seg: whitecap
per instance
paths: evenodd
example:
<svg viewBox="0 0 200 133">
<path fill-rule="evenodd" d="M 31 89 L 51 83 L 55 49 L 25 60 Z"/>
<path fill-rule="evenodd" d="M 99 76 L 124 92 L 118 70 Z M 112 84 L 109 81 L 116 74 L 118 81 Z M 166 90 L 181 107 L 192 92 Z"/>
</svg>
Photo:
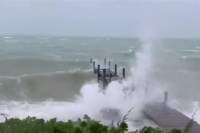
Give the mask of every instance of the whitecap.
<svg viewBox="0 0 200 133">
<path fill-rule="evenodd" d="M 129 49 L 128 52 L 130 53 L 134 50 L 131 49 Z"/>
<path fill-rule="evenodd" d="M 10 39 L 14 37 L 5 36 L 7 37 L 2 37 L 5 39 Z"/>
<path fill-rule="evenodd" d="M 180 58 L 184 59 L 187 59 L 187 56 L 183 56 Z"/>
<path fill-rule="evenodd" d="M 111 39 L 109 37 L 105 39 L 108 41 Z"/>
<path fill-rule="evenodd" d="M 196 53 L 200 52 L 199 50 L 193 49 L 190 49 L 186 50 L 180 50 L 182 51 L 189 52 Z"/>
</svg>

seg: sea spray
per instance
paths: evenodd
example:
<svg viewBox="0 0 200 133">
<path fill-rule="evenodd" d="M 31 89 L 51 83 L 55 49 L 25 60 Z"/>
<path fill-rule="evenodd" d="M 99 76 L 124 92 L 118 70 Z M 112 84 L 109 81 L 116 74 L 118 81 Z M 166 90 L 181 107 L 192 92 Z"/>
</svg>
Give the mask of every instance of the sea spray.
<svg viewBox="0 0 200 133">
<path fill-rule="evenodd" d="M 98 119 L 108 124 L 114 121 L 108 118 L 103 117 L 104 113 L 109 113 L 104 110 L 109 110 L 114 113 L 118 109 L 119 113 L 117 117 L 115 124 L 121 120 L 124 115 L 128 112 L 129 109 L 133 108 L 128 117 L 127 121 L 129 125 L 130 129 L 140 128 L 146 125 L 156 126 L 148 122 L 144 117 L 142 113 L 143 106 L 148 102 L 154 102 L 151 100 L 159 100 L 153 97 L 161 98 L 156 95 L 160 95 L 159 91 L 152 93 L 147 93 L 147 89 L 151 89 L 153 84 L 149 84 L 152 79 L 151 74 L 151 70 L 153 66 L 152 57 L 152 50 L 151 52 L 152 45 L 152 41 L 143 42 L 141 51 L 137 53 L 135 66 L 132 67 L 131 71 L 131 75 L 129 75 L 128 79 L 121 82 L 115 81 L 111 82 L 106 89 L 102 93 L 102 89 L 98 85 L 94 85 L 90 84 L 83 86 L 81 90 L 81 96 L 78 97 L 77 104 L 82 107 L 79 108 L 83 110 L 94 119 Z"/>
<path fill-rule="evenodd" d="M 142 47 L 141 51 L 136 53 L 136 65 L 131 68 L 131 76 L 129 78 L 129 82 L 133 84 L 131 85 L 135 87 L 135 89 L 142 91 L 140 90 L 148 91 L 144 89 L 147 89 L 150 78 L 151 71 L 153 62 L 152 57 L 151 49 L 152 45 L 152 42 L 148 41 L 149 42 L 144 42 L 140 45 L 142 45 Z"/>
<path fill-rule="evenodd" d="M 103 92 L 97 83 L 86 84 L 81 88 L 80 93 L 74 102 L 60 102 L 50 101 L 30 103 L 31 102 L 13 102 L 2 104 L 0 108 L 0 112 L 4 114 L 9 118 L 14 117 L 24 118 L 28 116 L 35 116 L 41 118 L 49 119 L 55 117 L 59 120 L 76 119 L 83 116 L 83 115 L 88 114 L 92 118 L 97 120 L 101 120 L 105 124 L 109 124 L 113 123 L 116 127 L 117 122 L 120 122 L 123 116 L 132 108 L 133 108 L 128 117 L 127 121 L 129 125 L 130 129 L 140 128 L 144 126 L 150 124 L 145 121 L 141 111 L 142 111 L 143 105 L 147 102 L 146 95 L 146 89 L 149 89 L 149 84 L 147 84 L 151 78 L 152 57 L 151 54 L 151 45 L 153 45 L 149 42 L 144 44 L 141 51 L 137 53 L 137 61 L 135 66 L 131 70 L 131 74 L 127 80 L 121 82 L 115 81 L 111 82 Z M 116 111 L 118 112 L 115 120 L 109 118 L 105 118 L 105 110 L 111 110 L 111 112 Z M 3 116 L 1 120 L 4 120 Z"/>
</svg>

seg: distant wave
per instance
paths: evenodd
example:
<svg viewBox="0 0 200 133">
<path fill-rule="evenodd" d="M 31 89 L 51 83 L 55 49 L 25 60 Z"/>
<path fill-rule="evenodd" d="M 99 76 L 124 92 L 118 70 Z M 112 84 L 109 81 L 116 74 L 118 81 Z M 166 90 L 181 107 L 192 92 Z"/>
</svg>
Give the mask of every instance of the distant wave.
<svg viewBox="0 0 200 133">
<path fill-rule="evenodd" d="M 88 69 L 91 67 L 87 64 L 89 64 L 89 61 L 79 60 L 53 60 L 47 59 L 29 58 L 17 58 L 15 59 L 4 59 L 0 60 L 0 76 L 4 75 L 5 76 L 11 76 L 16 75 L 14 76 L 25 74 L 44 73 L 59 71 L 68 71 L 74 69 L 82 68 L 83 69 Z"/>
<path fill-rule="evenodd" d="M 189 57 L 185 56 L 180 57 L 183 59 L 187 59 Z"/>
<path fill-rule="evenodd" d="M 0 79 L 0 100 L 3 101 L 13 101 L 11 100 L 18 101 L 43 101 L 48 99 L 52 99 L 60 101 L 67 100 L 72 100 L 79 92 L 80 87 L 87 82 L 90 82 L 93 78 L 93 76 L 90 70 L 70 70 L 69 72 L 61 71 L 56 72 L 52 73 L 40 74 L 26 74 L 19 76 L 14 77 L 8 76 L 1 76 Z"/>
<path fill-rule="evenodd" d="M 180 50 L 182 51 L 189 52 L 196 53 L 200 52 L 199 50 L 194 49 L 191 49 L 187 50 Z"/>
<path fill-rule="evenodd" d="M 5 39 L 10 39 L 14 37 L 5 36 L 7 37 L 2 37 Z"/>
<path fill-rule="evenodd" d="M 183 59 L 200 59 L 200 55 L 189 55 L 185 56 L 180 57 Z"/>
<path fill-rule="evenodd" d="M 131 47 L 130 49 L 126 51 L 122 51 L 121 53 L 132 53 L 133 51 L 133 49 Z"/>
</svg>

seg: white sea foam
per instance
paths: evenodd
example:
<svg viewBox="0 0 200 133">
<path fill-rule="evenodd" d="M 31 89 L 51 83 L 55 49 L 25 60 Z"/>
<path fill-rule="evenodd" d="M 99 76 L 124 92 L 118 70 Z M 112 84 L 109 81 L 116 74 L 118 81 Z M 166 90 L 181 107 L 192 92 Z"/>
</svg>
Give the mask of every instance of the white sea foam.
<svg viewBox="0 0 200 133">
<path fill-rule="evenodd" d="M 183 49 L 185 50 L 180 50 L 182 51 L 189 52 L 196 53 L 200 52 L 199 50 L 193 49 Z"/>
<path fill-rule="evenodd" d="M 64 102 L 46 101 L 37 103 L 19 102 L 13 102 L 2 104 L 1 103 L 0 112 L 7 115 L 8 118 L 15 117 L 24 118 L 28 116 L 35 116 L 41 118 L 49 119 L 55 116 L 59 120 L 76 119 L 83 116 L 85 114 L 87 114 L 94 119 L 100 120 L 105 124 L 110 124 L 112 121 L 112 119 L 105 118 L 106 110 L 114 110 L 119 111 L 118 117 L 116 116 L 119 119 L 116 119 L 115 124 L 121 120 L 123 116 L 127 113 L 129 109 L 133 108 L 131 112 L 128 116 L 128 120 L 129 126 L 131 130 L 142 127 L 145 125 L 151 124 L 143 118 L 141 111 L 143 107 L 144 103 L 146 103 L 146 93 L 145 88 L 149 87 L 147 83 L 150 78 L 151 69 L 152 65 L 151 47 L 151 43 L 147 42 L 144 46 L 141 52 L 137 54 L 137 61 L 136 66 L 133 67 L 131 71 L 132 71 L 133 75 L 129 77 L 126 81 L 120 82 L 115 81 L 109 84 L 109 86 L 103 92 L 99 87 L 97 83 L 86 84 L 81 88 L 80 95 L 76 95 L 76 100 L 73 102 Z M 152 97 L 148 96 L 150 98 L 148 101 L 154 100 L 155 95 L 160 93 L 153 93 Z M 5 119 L 2 117 L 1 122 Z"/>
<path fill-rule="evenodd" d="M 180 57 L 183 59 L 187 59 L 189 57 L 185 56 Z"/>
<path fill-rule="evenodd" d="M 10 39 L 14 37 L 5 36 L 7 37 L 2 37 L 5 39 Z"/>
<path fill-rule="evenodd" d="M 125 51 L 121 51 L 121 53 L 126 53 L 124 54 L 128 53 L 132 53 L 133 51 L 133 49 L 131 47 L 130 49 Z"/>
<path fill-rule="evenodd" d="M 35 116 L 39 118 L 43 118 L 47 120 L 55 117 L 59 120 L 66 120 L 71 119 L 75 120 L 80 117 L 81 117 L 85 114 L 87 114 L 92 118 L 97 120 L 101 120 L 104 124 L 111 124 L 112 119 L 108 118 L 105 118 L 102 112 L 105 109 L 119 110 L 119 116 L 114 116 L 120 118 L 115 121 L 115 124 L 121 120 L 123 116 L 127 113 L 130 108 L 133 108 L 131 112 L 128 116 L 128 122 L 131 129 L 135 129 L 141 127 L 145 124 L 151 124 L 149 123 L 144 123 L 148 121 L 143 120 L 143 116 L 140 112 L 144 101 L 143 97 L 139 96 L 138 93 L 133 93 L 130 95 L 126 95 L 124 88 L 125 84 L 121 84 L 117 82 L 112 82 L 104 92 L 102 92 L 97 84 L 87 84 L 82 87 L 80 96 L 77 96 L 77 100 L 73 102 L 62 102 L 48 101 L 36 103 L 19 102 L 1 103 L 0 110 L 1 113 L 6 115 L 9 118 L 17 117 L 22 119 L 28 116 Z M 138 124 L 137 127 L 132 126 L 139 122 L 139 126 Z M 4 121 L 4 115 L 0 119 L 2 121 Z M 138 121 L 134 123 L 133 121 Z"/>
<path fill-rule="evenodd" d="M 130 54 L 133 50 L 134 49 L 129 49 L 128 51 Z"/>
</svg>

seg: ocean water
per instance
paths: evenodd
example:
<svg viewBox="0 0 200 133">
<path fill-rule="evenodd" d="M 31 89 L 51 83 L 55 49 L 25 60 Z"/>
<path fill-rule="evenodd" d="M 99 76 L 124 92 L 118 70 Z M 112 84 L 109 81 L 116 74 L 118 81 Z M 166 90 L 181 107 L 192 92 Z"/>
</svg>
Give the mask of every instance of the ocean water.
<svg viewBox="0 0 200 133">
<path fill-rule="evenodd" d="M 169 96 L 169 105 L 179 110 L 190 118 L 196 110 L 195 121 L 200 122 L 199 100 L 200 86 L 199 82 L 200 78 L 200 39 L 168 39 L 146 40 L 136 38 L 80 37 L 47 37 L 41 36 L 37 37 L 29 36 L 0 36 L 0 113 L 5 114 L 0 116 L 0 120 L 4 121 L 4 115 L 8 117 L 16 117 L 23 118 L 29 116 L 34 116 L 49 119 L 55 117 L 59 120 L 76 119 L 86 114 L 95 119 L 99 119 L 105 123 L 109 124 L 110 119 L 105 119 L 101 113 L 103 109 L 108 108 L 118 109 L 122 117 L 130 108 L 134 108 L 129 117 L 129 126 L 133 129 L 147 125 L 152 125 L 152 123 L 144 119 L 140 112 L 144 103 L 151 101 L 163 101 L 164 92 L 168 90 Z M 103 64 L 103 59 L 112 60 L 112 69 L 115 63 L 119 65 L 119 74 L 123 66 L 126 68 L 126 80 L 122 82 L 112 82 L 106 90 L 102 91 L 96 82 L 96 78 L 93 74 L 90 62 L 91 57 L 99 64 Z M 145 95 L 147 90 L 148 96 Z"/>
<path fill-rule="evenodd" d="M 73 100 L 74 95 L 79 94 L 81 86 L 88 82 L 95 80 L 91 67 L 90 62 L 91 58 L 100 62 L 105 58 L 109 59 L 121 66 L 123 65 L 130 68 L 130 61 L 134 56 L 134 52 L 139 48 L 139 44 L 137 39 L 109 38 L 93 38 L 71 37 L 0 37 L 0 76 L 1 82 L 0 86 L 1 90 L 1 100 L 13 100 L 22 101 L 26 100 L 31 101 L 43 101 L 48 99 L 52 99 L 58 101 Z M 137 44 L 133 45 L 132 43 Z"/>
</svg>

